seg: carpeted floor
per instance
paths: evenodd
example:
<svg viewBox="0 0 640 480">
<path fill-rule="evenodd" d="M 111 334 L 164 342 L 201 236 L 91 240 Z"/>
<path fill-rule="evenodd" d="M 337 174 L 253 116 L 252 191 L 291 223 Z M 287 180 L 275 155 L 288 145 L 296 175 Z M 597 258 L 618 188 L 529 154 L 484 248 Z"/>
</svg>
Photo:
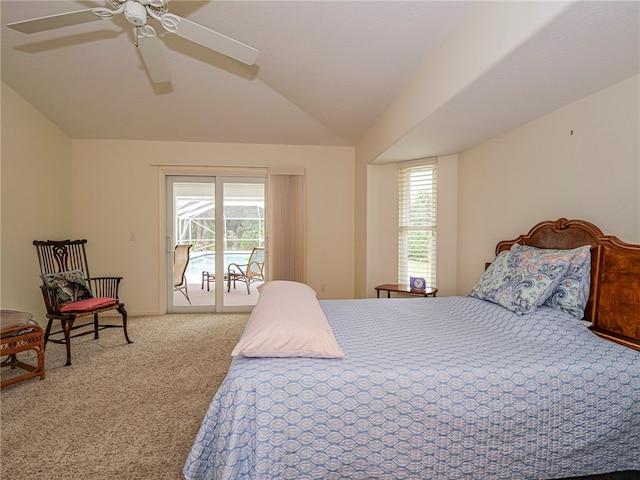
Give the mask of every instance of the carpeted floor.
<svg viewBox="0 0 640 480">
<path fill-rule="evenodd" d="M 65 368 L 65 350 L 63 345 L 47 344 L 45 365 L 46 380 L 32 379 L 3 388 L 1 392 L 1 462 L 0 477 L 4 480 L 40 479 L 55 480 L 182 479 L 182 467 L 210 401 L 226 374 L 231 359 L 230 354 L 248 318 L 248 314 L 187 314 L 152 317 L 130 317 L 129 336 L 135 343 L 126 345 L 121 329 L 103 330 L 97 342 L 90 334 L 72 340 L 73 365 Z"/>
<path fill-rule="evenodd" d="M 97 342 L 89 335 L 72 340 L 73 366 L 65 367 L 65 350 L 63 345 L 49 344 L 46 351 L 46 380 L 31 379 L 2 389 L 0 393 L 1 417 L 1 460 L 0 479 L 5 480 L 183 480 L 182 468 L 210 401 L 225 376 L 231 359 L 230 354 L 248 318 L 248 314 L 185 314 L 153 317 L 132 317 L 129 321 L 129 334 L 134 343 L 127 345 L 120 329 L 103 330 Z M 583 477 L 583 480 L 638 480 L 639 472 L 620 472 L 608 475 Z M 3 369 L 3 378 L 12 371 Z"/>
</svg>

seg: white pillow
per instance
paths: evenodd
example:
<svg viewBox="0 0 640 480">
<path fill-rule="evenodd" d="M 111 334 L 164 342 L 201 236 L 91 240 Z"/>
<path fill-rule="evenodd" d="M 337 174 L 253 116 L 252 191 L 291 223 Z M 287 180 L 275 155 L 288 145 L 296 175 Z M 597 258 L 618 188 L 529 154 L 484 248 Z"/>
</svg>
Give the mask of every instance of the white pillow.
<svg viewBox="0 0 640 480">
<path fill-rule="evenodd" d="M 250 316 L 246 327 L 238 343 L 232 352 L 232 356 L 257 357 L 293 357 L 336 358 L 343 357 L 344 353 L 337 342 L 332 330 L 316 297 L 315 291 L 305 284 L 287 281 L 271 281 L 264 284 L 259 288 L 260 296 Z"/>
</svg>

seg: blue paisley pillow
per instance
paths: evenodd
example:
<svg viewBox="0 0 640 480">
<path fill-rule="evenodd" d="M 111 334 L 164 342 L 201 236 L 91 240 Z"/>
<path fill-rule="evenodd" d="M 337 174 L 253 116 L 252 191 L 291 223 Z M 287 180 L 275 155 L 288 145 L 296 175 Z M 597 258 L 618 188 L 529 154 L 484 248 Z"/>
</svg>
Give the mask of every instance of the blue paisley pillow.
<svg viewBox="0 0 640 480">
<path fill-rule="evenodd" d="M 469 296 L 489 301 L 500 305 L 518 314 L 527 314 L 533 312 L 546 301 L 565 276 L 568 270 L 572 256 L 566 253 L 550 252 L 543 250 L 522 250 L 520 251 L 505 251 L 500 253 L 471 291 Z"/>
<path fill-rule="evenodd" d="M 549 297 L 544 304 L 554 308 L 559 309 L 580 319 L 584 318 L 584 311 L 589 297 L 591 276 L 591 260 L 590 245 L 586 245 L 570 250 L 544 250 L 547 252 L 563 252 L 572 256 L 566 276 L 558 285 Z M 516 252 L 528 250 L 541 250 L 534 247 L 514 244 L 511 249 L 512 252 Z"/>
</svg>

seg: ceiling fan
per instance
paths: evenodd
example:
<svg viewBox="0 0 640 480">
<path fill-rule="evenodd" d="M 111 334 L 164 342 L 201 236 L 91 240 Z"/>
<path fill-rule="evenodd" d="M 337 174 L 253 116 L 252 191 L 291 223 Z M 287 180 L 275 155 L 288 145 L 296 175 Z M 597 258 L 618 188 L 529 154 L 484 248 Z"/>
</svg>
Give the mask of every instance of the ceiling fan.
<svg viewBox="0 0 640 480">
<path fill-rule="evenodd" d="M 248 65 L 252 65 L 257 58 L 258 50 L 215 31 L 168 12 L 169 0 L 107 0 L 113 9 L 98 7 L 16 22 L 6 25 L 12 29 L 25 33 L 35 33 L 100 20 L 111 20 L 115 15 L 123 14 L 126 20 L 134 26 L 133 30 L 136 44 L 140 49 L 143 60 L 153 83 L 170 82 L 171 76 L 161 45 L 154 28 L 146 22 L 150 19 L 157 20 L 165 30 Z"/>
</svg>

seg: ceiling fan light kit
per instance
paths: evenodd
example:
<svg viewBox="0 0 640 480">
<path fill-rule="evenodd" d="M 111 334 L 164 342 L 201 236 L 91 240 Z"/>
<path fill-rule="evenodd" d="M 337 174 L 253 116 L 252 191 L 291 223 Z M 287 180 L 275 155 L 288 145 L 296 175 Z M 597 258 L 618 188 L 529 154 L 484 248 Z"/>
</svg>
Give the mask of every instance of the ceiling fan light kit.
<svg viewBox="0 0 640 480">
<path fill-rule="evenodd" d="M 141 26 L 146 24 L 148 15 L 146 8 L 142 4 L 131 1 L 129 1 L 124 4 L 124 15 L 127 21 L 135 26 Z"/>
<path fill-rule="evenodd" d="M 106 0 L 113 9 L 100 7 L 54 15 L 8 24 L 7 26 L 19 32 L 30 34 L 100 20 L 109 20 L 122 13 L 126 20 L 134 26 L 134 37 L 152 81 L 156 84 L 171 81 L 169 69 L 163 52 L 161 43 L 154 28 L 147 24 L 148 19 L 156 20 L 169 32 L 248 65 L 255 63 L 258 54 L 258 50 L 215 31 L 168 12 L 169 0 Z"/>
</svg>

